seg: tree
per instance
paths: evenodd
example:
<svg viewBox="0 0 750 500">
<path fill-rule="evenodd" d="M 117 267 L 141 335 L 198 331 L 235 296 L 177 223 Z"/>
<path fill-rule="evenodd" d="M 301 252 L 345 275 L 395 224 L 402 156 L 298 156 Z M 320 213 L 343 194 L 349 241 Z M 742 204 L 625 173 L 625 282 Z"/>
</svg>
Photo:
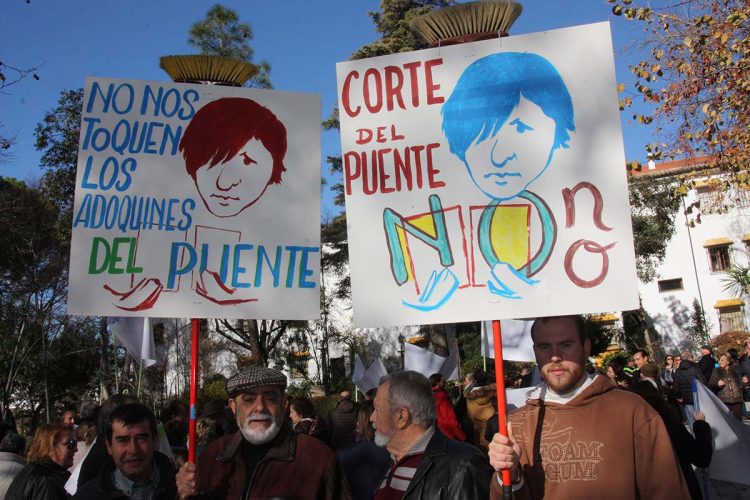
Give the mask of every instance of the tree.
<svg viewBox="0 0 750 500">
<path fill-rule="evenodd" d="M 614 14 L 642 25 L 645 34 L 641 44 L 645 58 L 629 66 L 634 77 L 632 95 L 621 100 L 621 108 L 632 106 L 634 96 L 640 96 L 648 112 L 633 114 L 633 119 L 640 123 L 656 125 L 654 134 L 661 142 L 646 145 L 646 150 L 652 159 L 688 156 L 708 156 L 724 175 L 724 187 L 734 184 L 744 188 L 750 177 L 750 118 L 746 110 L 750 94 L 750 4 L 745 0 L 692 0 L 661 2 L 658 8 L 647 2 L 637 5 L 630 0 L 609 0 Z M 631 162 L 630 167 L 638 167 L 637 162 Z"/>
<path fill-rule="evenodd" d="M 249 44 L 253 37 L 252 29 L 249 24 L 239 22 L 239 16 L 235 11 L 216 3 L 207 13 L 205 19 L 192 25 L 189 31 L 189 44 L 199 49 L 201 54 L 235 58 L 249 63 L 253 63 L 254 50 Z M 270 64 L 266 61 L 255 64 L 259 71 L 249 82 L 250 87 L 273 88 L 270 79 Z"/>
<path fill-rule="evenodd" d="M 640 177 L 631 176 L 629 184 L 629 193 L 638 278 L 646 284 L 656 278 L 656 270 L 665 258 L 667 246 L 675 230 L 675 219 L 681 203 L 681 197 L 676 194 L 676 182 L 664 179 L 654 179 L 646 176 Z"/>
<path fill-rule="evenodd" d="M 83 94 L 83 89 L 61 91 L 56 108 L 46 113 L 42 122 L 35 127 L 36 149 L 43 153 L 39 164 L 45 171 L 42 180 L 43 189 L 47 195 L 61 210 L 59 229 L 63 241 L 69 242 L 72 223 L 72 209 L 75 190 L 76 174 Z"/>
<path fill-rule="evenodd" d="M 691 350 L 697 350 L 697 348 L 703 345 L 710 344 L 710 335 L 711 327 L 706 320 L 704 311 L 697 299 L 694 299 L 692 309 L 692 313 L 690 319 L 690 323 L 686 331 L 688 344 Z"/>
<path fill-rule="evenodd" d="M 266 366 L 274 350 L 281 345 L 280 343 L 285 334 L 292 328 L 304 326 L 305 322 L 299 321 L 257 320 L 237 320 L 235 324 L 225 319 L 216 319 L 214 323 L 215 331 L 227 340 L 241 348 L 251 352 L 249 363 Z"/>
<path fill-rule="evenodd" d="M 68 318 L 64 313 L 65 292 L 67 285 L 67 245 L 60 238 L 56 229 L 59 223 L 59 208 L 39 189 L 32 188 L 17 180 L 0 178 L 0 226 L 4 228 L 0 236 L 0 344 L 3 348 L 0 352 L 0 410 L 7 419 L 6 411 L 11 402 L 25 401 L 25 405 L 31 412 L 33 423 L 43 409 L 50 417 L 52 404 L 70 391 L 76 394 L 86 393 L 91 381 L 96 379 L 96 358 L 90 356 L 92 339 L 96 334 L 96 328 L 90 320 Z"/>
</svg>

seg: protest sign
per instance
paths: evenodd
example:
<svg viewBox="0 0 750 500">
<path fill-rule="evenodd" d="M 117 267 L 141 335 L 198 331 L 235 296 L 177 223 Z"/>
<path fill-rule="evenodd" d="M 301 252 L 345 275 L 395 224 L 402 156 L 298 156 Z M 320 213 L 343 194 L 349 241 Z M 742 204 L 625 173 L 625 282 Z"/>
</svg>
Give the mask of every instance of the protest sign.
<svg viewBox="0 0 750 500">
<path fill-rule="evenodd" d="M 84 92 L 72 232 L 68 313 L 80 315 L 308 319 L 319 318 L 320 198 L 320 96 L 254 89 L 98 78 L 88 78 Z"/>
<path fill-rule="evenodd" d="M 337 69 L 343 165 L 355 325 L 362 327 L 455 322 L 632 309 L 639 307 L 622 138 L 609 24 L 598 24 L 339 63 Z"/>
</svg>

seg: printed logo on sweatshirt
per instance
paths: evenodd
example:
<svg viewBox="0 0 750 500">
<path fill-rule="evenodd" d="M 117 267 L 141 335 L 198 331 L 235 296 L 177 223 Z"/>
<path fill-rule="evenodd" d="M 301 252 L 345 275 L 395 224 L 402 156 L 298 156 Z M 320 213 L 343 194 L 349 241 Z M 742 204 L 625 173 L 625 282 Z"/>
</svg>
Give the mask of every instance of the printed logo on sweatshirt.
<svg viewBox="0 0 750 500">
<path fill-rule="evenodd" d="M 548 414 L 543 422 L 541 441 L 539 448 L 541 463 L 547 481 L 554 482 L 579 481 L 594 481 L 598 479 L 596 472 L 596 465 L 603 460 L 601 451 L 604 446 L 604 442 L 593 440 L 589 441 L 570 439 L 574 427 L 570 426 L 563 429 L 557 429 L 557 419 L 554 415 Z M 534 436 L 525 436 L 522 424 L 526 418 L 536 419 L 535 410 L 528 408 L 513 413 L 509 418 L 513 433 L 525 449 L 531 449 L 530 444 Z"/>
</svg>

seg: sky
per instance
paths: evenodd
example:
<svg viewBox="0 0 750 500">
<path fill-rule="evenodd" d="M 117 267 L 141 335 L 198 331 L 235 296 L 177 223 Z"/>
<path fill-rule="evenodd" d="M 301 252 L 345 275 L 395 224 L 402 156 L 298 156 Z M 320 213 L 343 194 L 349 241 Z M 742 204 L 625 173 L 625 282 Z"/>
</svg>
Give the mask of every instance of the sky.
<svg viewBox="0 0 750 500">
<path fill-rule="evenodd" d="M 55 108 L 61 91 L 82 87 L 87 76 L 169 81 L 169 77 L 159 67 L 159 58 L 164 55 L 197 53 L 187 42 L 189 26 L 203 18 L 215 1 L 190 0 L 1 0 L 0 11 L 3 27 L 0 46 L 0 61 L 10 66 L 26 68 L 38 66 L 39 80 L 28 78 L 5 88 L 0 97 L 0 132 L 16 139 L 9 161 L 0 165 L 0 175 L 30 180 L 40 177 L 39 152 L 34 149 L 34 129 L 46 112 Z M 271 65 L 271 79 L 275 89 L 294 92 L 314 92 L 322 96 L 322 120 L 328 117 L 336 102 L 336 63 L 347 59 L 358 48 L 379 38 L 368 12 L 379 9 L 378 0 L 226 0 L 222 4 L 237 11 L 242 21 L 251 25 L 254 36 L 255 61 L 267 60 Z M 522 0 L 523 12 L 509 32 L 514 35 L 605 21 L 613 17 L 607 0 L 579 0 L 564 2 L 549 0 Z M 633 28 L 618 17 L 612 23 L 618 82 L 628 78 L 627 59 L 632 53 Z M 629 123 L 631 112 L 622 115 L 627 160 L 643 160 L 643 145 L 649 140 L 643 127 Z M 328 178 L 327 156 L 340 154 L 338 132 L 322 132 L 322 172 Z M 323 217 L 332 213 L 331 193 L 323 192 Z M 6 70 L 9 80 L 14 74 Z"/>
</svg>

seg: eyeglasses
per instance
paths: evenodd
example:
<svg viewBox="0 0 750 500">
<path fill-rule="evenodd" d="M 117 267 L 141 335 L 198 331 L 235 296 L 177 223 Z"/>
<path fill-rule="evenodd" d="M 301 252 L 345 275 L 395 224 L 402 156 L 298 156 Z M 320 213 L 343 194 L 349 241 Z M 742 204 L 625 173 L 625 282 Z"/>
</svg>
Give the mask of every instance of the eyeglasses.
<svg viewBox="0 0 750 500">
<path fill-rule="evenodd" d="M 73 439 L 69 439 L 64 441 L 60 444 L 64 444 L 69 450 L 73 450 L 76 449 L 77 445 L 77 441 Z"/>
<path fill-rule="evenodd" d="M 666 360 L 669 361 L 673 360 L 673 358 L 671 357 L 667 357 Z"/>
</svg>

